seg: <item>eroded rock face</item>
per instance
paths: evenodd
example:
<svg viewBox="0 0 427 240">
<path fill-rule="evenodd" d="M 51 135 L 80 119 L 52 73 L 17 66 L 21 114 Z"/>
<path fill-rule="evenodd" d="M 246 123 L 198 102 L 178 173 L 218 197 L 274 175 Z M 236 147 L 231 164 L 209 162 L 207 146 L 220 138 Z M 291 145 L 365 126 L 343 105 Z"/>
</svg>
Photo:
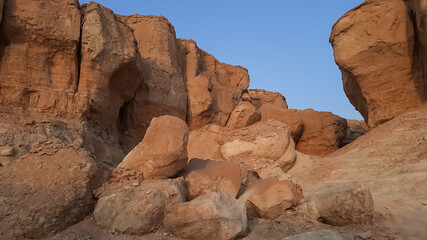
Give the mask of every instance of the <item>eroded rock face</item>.
<svg viewBox="0 0 427 240">
<path fill-rule="evenodd" d="M 142 59 L 142 67 L 144 78 L 144 84 L 137 91 L 133 100 L 127 104 L 123 112 L 127 120 L 126 124 L 132 130 L 127 133 L 130 143 L 137 144 L 141 139 L 149 125 L 152 118 L 164 115 L 169 115 L 179 117 L 185 121 L 187 114 L 187 87 L 182 73 L 181 60 L 181 56 L 177 44 L 176 36 L 174 28 L 165 17 L 149 16 L 133 15 L 121 17 L 134 31 L 134 33 Z"/>
<path fill-rule="evenodd" d="M 244 203 L 226 194 L 212 192 L 188 202 L 176 205 L 173 209 L 170 209 L 165 216 L 165 228 L 167 229 L 177 236 L 186 239 L 233 239 L 245 232 L 247 228 L 246 208 Z"/>
<path fill-rule="evenodd" d="M 109 129 L 116 130 L 117 126 L 122 127 L 125 123 L 120 122 L 119 115 L 120 110 L 125 103 L 133 99 L 137 88 L 141 85 L 142 81 L 141 68 L 141 60 L 132 30 L 132 29 L 122 22 L 119 19 L 112 11 L 96 3 L 92 2 L 86 6 L 84 14 L 84 20 L 82 30 L 81 57 L 81 66 L 80 79 L 78 89 L 78 95 L 84 102 L 88 102 L 88 110 L 87 117 L 97 120 L 101 124 Z M 120 129 L 124 131 L 127 129 Z"/>
<path fill-rule="evenodd" d="M 246 173 L 239 164 L 219 161 L 196 159 L 192 159 L 185 169 L 184 179 L 185 177 L 185 185 L 187 192 L 187 199 L 191 200 L 207 193 L 212 192 L 221 192 L 226 193 L 233 197 L 236 197 L 246 176 Z"/>
<path fill-rule="evenodd" d="M 286 100 L 284 96 L 277 92 L 270 92 L 265 90 L 259 89 L 249 89 L 248 91 L 250 98 L 251 103 L 258 109 L 260 109 L 262 105 L 267 104 L 271 104 L 279 108 L 283 109 L 287 109 L 288 107 Z"/>
<path fill-rule="evenodd" d="M 370 190 L 354 183 L 342 182 L 330 182 L 332 183 L 327 183 L 317 188 L 313 194 L 309 196 L 307 202 L 308 210 L 312 217 L 323 221 L 328 224 L 340 226 L 351 224 L 367 224 L 372 222 L 374 209 L 374 202 Z"/>
<path fill-rule="evenodd" d="M 124 159 L 118 167 L 124 169 L 131 169 L 136 171 L 142 173 L 145 179 L 153 179 L 173 177 L 187 165 L 187 146 L 189 131 L 185 122 L 180 118 L 169 116 L 163 116 L 158 118 L 153 118 L 144 138 L 142 142 L 135 147 Z"/>
<path fill-rule="evenodd" d="M 139 178 L 128 180 L 129 175 L 122 175 L 126 179 L 114 178 L 105 184 L 99 191 L 99 199 L 94 212 L 95 219 L 98 225 L 104 228 L 127 234 L 137 234 L 141 235 L 153 232 L 159 229 L 163 224 L 164 216 L 167 209 L 173 207 L 174 205 L 185 201 L 185 192 L 183 180 L 182 178 L 171 180 L 149 180 L 140 181 Z"/>
<path fill-rule="evenodd" d="M 62 230 L 84 219 L 93 207 L 93 198 L 92 191 L 98 186 L 99 170 L 89 153 L 72 147 L 50 143 L 46 144 L 36 145 L 29 154 L 15 161 L 8 166 L 0 167 L 0 206 L 0 235 L 12 238 L 12 237 L 39 238 Z"/>
<path fill-rule="evenodd" d="M 196 129 L 211 123 L 215 123 L 221 126 L 225 126 L 230 115 L 241 99 L 242 93 L 249 85 L 249 78 L 248 71 L 244 68 L 240 66 L 234 66 L 222 63 L 215 59 L 213 56 L 198 48 L 195 42 L 191 40 L 179 39 L 178 43 L 182 56 L 183 72 L 187 85 L 189 106 L 187 120 L 190 129 Z"/>
<path fill-rule="evenodd" d="M 78 45 L 80 38 L 80 29 L 81 15 L 78 1 L 74 0 L 46 1 L 9 0 L 4 3 L 2 26 L 4 35 L 0 41 L 0 47 L 2 54 L 0 65 L 0 87 L 1 91 L 0 102 L 1 106 L 10 106 L 57 115 L 73 115 L 76 109 L 81 107 L 74 104 L 73 99 L 78 85 Z"/>
<path fill-rule="evenodd" d="M 352 120 L 347 120 L 347 127 L 348 125 L 347 133 L 346 137 L 344 141 L 344 144 L 348 144 L 354 141 L 360 137 L 361 136 L 369 132 L 369 129 L 367 125 L 364 121 Z"/>
<path fill-rule="evenodd" d="M 417 53 L 418 49 L 415 45 L 416 32 L 407 7 L 405 1 L 399 0 L 384 1 L 380 0 L 369 0 L 345 14 L 334 26 L 331 35 L 330 41 L 334 49 L 335 60 L 342 72 L 344 89 L 350 101 L 362 115 L 369 126 L 374 127 L 398 115 L 416 107 L 426 100 L 425 83 L 421 74 Z"/>
<path fill-rule="evenodd" d="M 253 217 L 269 219 L 276 219 L 287 210 L 294 206 L 297 206 L 303 198 L 302 190 L 301 187 L 288 180 L 281 181 L 276 178 L 268 178 L 257 181 L 250 185 L 248 187 L 239 199 L 240 200 L 246 203 L 248 216 Z"/>
</svg>

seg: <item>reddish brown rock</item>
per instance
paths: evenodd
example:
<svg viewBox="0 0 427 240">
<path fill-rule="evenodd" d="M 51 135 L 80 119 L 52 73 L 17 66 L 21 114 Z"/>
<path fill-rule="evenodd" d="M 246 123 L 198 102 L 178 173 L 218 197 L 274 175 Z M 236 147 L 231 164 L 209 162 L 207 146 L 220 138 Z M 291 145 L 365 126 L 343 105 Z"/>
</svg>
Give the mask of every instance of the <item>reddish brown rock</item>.
<svg viewBox="0 0 427 240">
<path fill-rule="evenodd" d="M 88 118 L 97 120 L 104 126 L 110 129 L 116 130 L 117 125 L 121 123 L 119 117 L 120 110 L 125 103 L 133 99 L 136 89 L 140 86 L 142 81 L 141 68 L 141 59 L 135 43 L 135 39 L 131 28 L 119 20 L 117 16 L 110 10 L 96 3 L 92 2 L 86 6 L 84 14 L 84 20 L 82 30 L 81 57 L 81 64 L 80 79 L 78 89 L 78 96 L 88 102 Z"/>
<path fill-rule="evenodd" d="M 261 120 L 261 116 L 259 112 L 257 110 L 255 106 L 248 102 L 240 102 L 236 107 L 231 114 L 229 119 L 227 123 L 227 127 L 230 128 L 237 129 L 246 127 L 251 125 Z"/>
<path fill-rule="evenodd" d="M 177 236 L 186 239 L 217 239 L 224 240 L 233 239 L 240 235 L 244 234 L 247 228 L 247 221 L 245 204 L 242 202 L 226 194 L 212 192 L 195 199 L 189 202 L 178 204 L 167 212 L 164 224 L 166 229 L 167 229 Z"/>
<path fill-rule="evenodd" d="M 252 217 L 270 219 L 275 219 L 285 212 L 287 210 L 298 205 L 303 198 L 302 190 L 300 186 L 295 184 L 289 180 L 281 181 L 276 178 L 269 178 L 257 181 L 250 185 L 248 187 L 239 199 L 240 200 L 246 203 L 248 216 Z"/>
<path fill-rule="evenodd" d="M 242 93 L 249 85 L 249 78 L 248 71 L 244 68 L 240 66 L 234 66 L 222 63 L 215 59 L 213 56 L 198 48 L 195 42 L 191 40 L 179 39 L 178 43 L 182 56 L 183 72 L 187 85 L 189 106 L 187 120 L 190 129 L 196 129 L 211 123 L 215 123 L 221 126 L 225 126 L 230 115 L 241 99 Z"/>
<path fill-rule="evenodd" d="M 287 109 L 288 107 L 286 100 L 284 96 L 277 92 L 270 92 L 265 90 L 259 89 L 249 89 L 248 92 L 252 103 L 257 109 L 261 108 L 262 105 L 267 104 L 271 104 L 275 106 L 283 109 Z"/>
<path fill-rule="evenodd" d="M 246 173 L 239 164 L 220 161 L 192 159 L 185 169 L 184 179 L 185 177 L 185 185 L 187 192 L 187 199 L 191 200 L 207 193 L 212 192 L 221 192 L 226 193 L 233 197 L 236 197 L 242 185 Z"/>
<path fill-rule="evenodd" d="M 421 74 L 417 55 L 417 49 L 415 45 L 416 31 L 407 7 L 404 1 L 400 0 L 383 1 L 379 0 L 369 0 L 351 10 L 338 20 L 332 31 L 330 41 L 334 49 L 335 60 L 342 72 L 344 89 L 350 101 L 362 115 L 369 126 L 374 127 L 420 105 L 427 97 L 425 90 L 426 85 Z"/>
<path fill-rule="evenodd" d="M 312 195 L 309 196 L 307 202 L 307 207 L 308 211 L 314 219 L 319 219 L 328 224 L 340 226 L 351 224 L 367 224 L 372 222 L 374 209 L 374 201 L 369 189 L 363 187 L 353 183 L 341 182 L 330 182 L 332 183 L 327 183 L 317 188 Z"/>
<path fill-rule="evenodd" d="M 347 133 L 347 120 L 340 117 L 329 112 L 318 112 L 311 109 L 301 111 L 301 110 L 295 111 L 299 114 L 301 114 L 304 124 L 304 130 L 302 135 L 296 146 L 297 150 L 306 154 L 318 156 L 325 156 L 334 152 L 344 145 L 344 141 Z"/>
<path fill-rule="evenodd" d="M 124 169 L 131 169 L 136 171 L 142 173 L 145 179 L 152 179 L 173 177 L 187 165 L 187 146 L 189 130 L 187 126 L 183 120 L 176 117 L 168 116 L 163 116 L 158 118 L 153 118 L 144 138 L 141 143 L 136 146 L 124 159 L 118 167 Z"/>
<path fill-rule="evenodd" d="M 104 184 L 100 193 L 98 202 L 94 211 L 94 216 L 97 224 L 104 228 L 122 233 L 133 234 L 137 234 L 141 235 L 153 232 L 159 229 L 163 224 L 165 212 L 174 205 L 185 201 L 185 191 L 182 177 L 174 180 L 151 180 L 139 182 L 140 181 L 125 181 L 117 188 L 115 181 L 120 181 L 120 179 L 115 179 L 111 182 Z"/>
<path fill-rule="evenodd" d="M 267 104 L 263 104 L 260 109 L 261 116 L 263 121 L 270 119 L 279 121 L 285 123 L 290 129 L 292 138 L 297 144 L 303 132 L 304 128 L 304 123 L 301 114 L 299 114 L 298 110 L 292 109 L 286 109 L 278 107 L 275 105 L 269 103 Z"/>
<path fill-rule="evenodd" d="M 2 29 L 3 35 L 0 41 L 0 48 L 2 53 L 0 75 L 0 86 L 1 92 L 0 105 L 17 107 L 34 111 L 40 111 L 54 115 L 68 115 L 81 107 L 73 103 L 74 94 L 77 90 L 78 78 L 78 45 L 80 38 L 81 15 L 78 1 L 72 0 L 50 1 L 7 0 L 3 6 Z"/>
<path fill-rule="evenodd" d="M 188 155 L 188 159 L 198 158 L 203 159 L 223 159 L 221 151 L 221 146 L 219 141 L 217 141 L 220 131 L 224 131 L 220 126 L 213 124 L 201 128 L 191 131 L 189 135 L 189 140 L 187 146 Z"/>
<path fill-rule="evenodd" d="M 134 31 L 134 33 L 142 59 L 142 67 L 144 78 L 144 83 L 138 90 L 133 100 L 126 105 L 123 112 L 127 121 L 126 124 L 131 130 L 127 131 L 126 139 L 122 141 L 127 141 L 134 146 L 141 141 L 144 134 L 149 125 L 152 118 L 164 115 L 169 115 L 179 117 L 185 121 L 187 114 L 187 95 L 186 84 L 182 72 L 180 51 L 179 53 L 174 28 L 165 17 L 150 16 L 133 15 L 121 17 Z"/>
<path fill-rule="evenodd" d="M 0 206 L 0 235 L 6 239 L 23 238 L 40 238 L 62 230 L 84 219 L 91 212 L 93 205 L 93 190 L 98 186 L 99 170 L 89 153 L 59 144 L 51 144 L 35 145 L 31 153 L 6 166 L 0 167 Z"/>
</svg>

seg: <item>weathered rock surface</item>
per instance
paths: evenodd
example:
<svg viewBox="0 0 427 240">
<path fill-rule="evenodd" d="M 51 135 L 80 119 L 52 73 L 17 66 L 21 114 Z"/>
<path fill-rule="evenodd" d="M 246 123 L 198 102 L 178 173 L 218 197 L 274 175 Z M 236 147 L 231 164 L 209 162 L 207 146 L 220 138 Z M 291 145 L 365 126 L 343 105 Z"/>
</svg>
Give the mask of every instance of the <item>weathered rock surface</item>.
<svg viewBox="0 0 427 240">
<path fill-rule="evenodd" d="M 231 114 L 229 119 L 227 123 L 227 127 L 229 128 L 236 129 L 243 128 L 251 125 L 261 120 L 261 114 L 257 111 L 256 107 L 251 104 L 251 103 L 242 101 L 244 102 L 239 103 L 236 107 Z"/>
<path fill-rule="evenodd" d="M 60 231 L 84 219 L 93 208 L 93 199 L 92 192 L 98 185 L 97 181 L 99 170 L 88 152 L 61 145 L 51 143 L 34 146 L 30 154 L 24 156 L 7 166 L 0 167 L 0 235 L 9 238 L 17 237 L 38 238 Z"/>
<path fill-rule="evenodd" d="M 145 179 L 152 179 L 173 177 L 187 165 L 187 146 L 189 131 L 187 126 L 183 120 L 176 117 L 168 116 L 161 116 L 163 117 L 153 118 L 144 138 L 142 142 L 137 146 L 125 157 L 123 161 L 118 167 L 124 169 L 131 169 L 136 171 L 142 173 Z"/>
<path fill-rule="evenodd" d="M 187 192 L 187 199 L 191 200 L 207 193 L 212 192 L 223 192 L 235 198 L 238 194 L 246 174 L 245 170 L 238 164 L 218 161 L 197 159 L 192 159 L 185 169 L 184 179 L 185 177 L 185 185 Z"/>
<path fill-rule="evenodd" d="M 80 27 L 81 15 L 78 1 L 72 0 L 50 1 L 9 0 L 5 2 L 3 9 L 2 28 L 3 35 L 0 41 L 0 47 L 2 54 L 0 65 L 0 87 L 1 91 L 0 106 L 10 106 L 57 115 L 73 115 L 74 109 L 82 107 L 74 105 L 73 100 L 78 85 L 78 45 L 80 37 Z"/>
<path fill-rule="evenodd" d="M 287 109 L 288 107 L 286 100 L 283 95 L 277 92 L 270 92 L 265 90 L 259 89 L 249 89 L 248 91 L 250 98 L 250 100 L 254 106 L 258 109 L 259 109 L 265 104 L 271 104 L 282 109 Z"/>
<path fill-rule="evenodd" d="M 344 89 L 350 101 L 362 115 L 369 126 L 374 127 L 416 107 L 426 100 L 426 85 L 420 68 L 415 40 L 417 36 L 418 29 L 414 29 L 415 24 L 412 20 L 405 2 L 401 0 L 382 1 L 374 0 L 369 0 L 345 14 L 334 26 L 331 35 L 330 41 L 334 49 L 335 60 L 342 72 Z"/>
<path fill-rule="evenodd" d="M 241 99 L 243 91 L 247 89 L 249 85 L 249 78 L 248 71 L 244 68 L 240 66 L 234 66 L 218 62 L 213 56 L 198 48 L 195 42 L 191 40 L 179 39 L 178 45 L 182 55 L 183 72 L 187 86 L 189 106 L 187 120 L 190 129 L 194 129 L 199 128 L 210 123 L 215 123 L 221 126 L 225 126 L 230 115 Z"/>
<path fill-rule="evenodd" d="M 313 194 L 308 197 L 307 203 L 308 211 L 313 218 L 321 220 L 328 224 L 340 226 L 351 224 L 367 224 L 372 222 L 374 209 L 374 201 L 369 189 L 365 188 L 353 183 L 341 182 L 334 182 L 330 183 L 327 183 L 317 188 Z"/>
<path fill-rule="evenodd" d="M 122 233 L 142 235 L 156 231 L 163 225 L 164 216 L 167 209 L 173 207 L 174 205 L 185 201 L 185 191 L 183 179 L 179 178 L 174 180 L 148 180 L 140 181 L 140 179 L 134 177 L 129 180 L 129 175 L 122 175 L 122 180 L 120 177 L 114 178 L 107 183 L 98 191 L 99 199 L 94 212 L 95 220 L 101 227 Z"/>
<path fill-rule="evenodd" d="M 5 0 L 0 0 L 0 25 L 2 21 L 3 8 L 4 2 L 4 1 Z"/>
<path fill-rule="evenodd" d="M 348 128 L 347 129 L 347 133 L 344 141 L 343 142 L 344 145 L 348 144 L 354 141 L 365 134 L 369 132 L 369 129 L 367 125 L 364 121 L 352 120 L 347 120 L 347 124 Z"/>
<path fill-rule="evenodd" d="M 246 232 L 247 226 L 246 208 L 244 203 L 224 193 L 213 193 L 215 192 L 207 194 L 188 202 L 177 205 L 172 209 L 166 213 L 164 224 L 166 228 L 177 236 L 186 239 L 232 239 Z"/>
<path fill-rule="evenodd" d="M 123 111 L 124 116 L 127 121 L 126 124 L 131 130 L 127 132 L 128 141 L 134 146 L 141 141 L 144 134 L 149 125 L 152 118 L 164 115 L 169 115 L 179 117 L 185 121 L 187 114 L 187 92 L 181 65 L 181 56 L 178 47 L 174 28 L 165 17 L 133 15 L 131 16 L 123 16 L 122 18 L 134 31 L 134 33 L 142 59 L 142 67 L 144 78 L 144 83 L 137 91 L 133 100 L 127 103 Z"/>
<path fill-rule="evenodd" d="M 281 122 L 271 120 L 257 123 L 249 127 L 229 133 L 223 138 L 223 144 L 221 148 L 221 152 L 225 159 L 232 161 L 248 163 L 243 160 L 249 155 L 261 159 L 269 159 L 278 164 L 279 167 L 285 172 L 291 168 L 295 162 L 296 158 L 295 145 L 291 137 L 289 128 Z"/>
<path fill-rule="evenodd" d="M 246 203 L 248 216 L 252 217 L 270 219 L 275 219 L 285 212 L 287 210 L 298 205 L 303 198 L 303 196 L 301 187 L 288 180 L 281 181 L 276 178 L 267 178 L 255 182 L 248 186 L 243 195 L 238 199 Z"/>
<path fill-rule="evenodd" d="M 338 233 L 328 230 L 317 230 L 319 231 L 308 232 L 295 235 L 284 238 L 284 240 L 343 240 L 343 239 Z"/>
<path fill-rule="evenodd" d="M 295 143 L 298 143 L 304 130 L 304 124 L 303 119 L 299 111 L 295 109 L 285 109 L 269 103 L 262 105 L 260 109 L 261 116 L 263 121 L 270 119 L 279 121 L 285 123 L 289 127 L 291 131 L 291 135 Z"/>
<path fill-rule="evenodd" d="M 135 94 L 136 90 L 142 83 L 141 64 L 141 58 L 138 51 L 132 29 L 118 19 L 118 18 L 111 10 L 91 1 L 85 8 L 84 19 L 82 30 L 81 57 L 81 64 L 80 79 L 78 89 L 80 98 L 88 99 L 89 105 L 88 118 L 97 120 L 107 128 L 116 130 L 117 125 L 121 124 L 119 116 L 120 110 L 126 102 L 132 100 Z"/>
</svg>

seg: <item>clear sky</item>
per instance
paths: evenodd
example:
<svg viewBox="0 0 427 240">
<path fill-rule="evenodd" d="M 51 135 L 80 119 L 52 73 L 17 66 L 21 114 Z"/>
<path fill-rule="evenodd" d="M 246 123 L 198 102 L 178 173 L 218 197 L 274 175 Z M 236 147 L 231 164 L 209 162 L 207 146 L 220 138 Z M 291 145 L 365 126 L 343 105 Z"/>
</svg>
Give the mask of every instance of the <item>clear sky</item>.
<svg viewBox="0 0 427 240">
<path fill-rule="evenodd" d="M 302 1 L 280 0 L 218 0 L 212 1 L 178 0 L 98 0 L 98 2 L 119 14 L 128 15 L 137 13 L 144 15 L 161 15 L 167 17 L 174 26 L 178 38 L 194 39 L 200 48 L 212 54 L 220 61 L 235 65 L 240 65 L 248 69 L 251 79 L 250 88 L 259 88 L 282 93 L 286 97 L 289 107 L 300 109 L 312 108 L 319 111 L 329 111 L 346 118 L 355 119 L 363 119 L 349 102 L 342 88 L 341 74 L 334 61 L 332 48 L 329 43 L 329 37 L 333 24 L 347 11 L 363 2 L 363 0 L 310 0 Z M 80 0 L 81 5 L 90 1 Z"/>
</svg>

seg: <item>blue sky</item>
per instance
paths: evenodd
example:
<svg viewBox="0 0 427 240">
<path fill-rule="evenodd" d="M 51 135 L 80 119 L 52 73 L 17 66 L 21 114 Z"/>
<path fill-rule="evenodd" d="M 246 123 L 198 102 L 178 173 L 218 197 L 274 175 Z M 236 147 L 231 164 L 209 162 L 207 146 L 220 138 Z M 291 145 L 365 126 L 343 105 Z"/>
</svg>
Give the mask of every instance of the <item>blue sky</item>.
<svg viewBox="0 0 427 240">
<path fill-rule="evenodd" d="M 252 0 L 219 0 L 213 1 L 179 0 L 99 0 L 96 1 L 120 14 L 127 15 L 138 13 L 144 15 L 161 15 L 167 17 L 174 26 L 178 38 L 194 39 L 199 47 L 215 56 L 220 61 L 235 65 L 241 65 L 248 69 L 251 79 L 250 88 L 259 88 L 282 93 L 286 97 L 289 107 L 300 109 L 312 108 L 319 111 L 329 111 L 346 118 L 353 119 L 363 119 L 349 102 L 342 88 L 341 74 L 334 61 L 332 48 L 329 43 L 329 37 L 333 24 L 347 11 L 363 2 L 363 0 L 311 0 L 301 1 L 279 0 L 258 1 Z M 89 2 L 80 0 L 81 4 Z"/>
</svg>

